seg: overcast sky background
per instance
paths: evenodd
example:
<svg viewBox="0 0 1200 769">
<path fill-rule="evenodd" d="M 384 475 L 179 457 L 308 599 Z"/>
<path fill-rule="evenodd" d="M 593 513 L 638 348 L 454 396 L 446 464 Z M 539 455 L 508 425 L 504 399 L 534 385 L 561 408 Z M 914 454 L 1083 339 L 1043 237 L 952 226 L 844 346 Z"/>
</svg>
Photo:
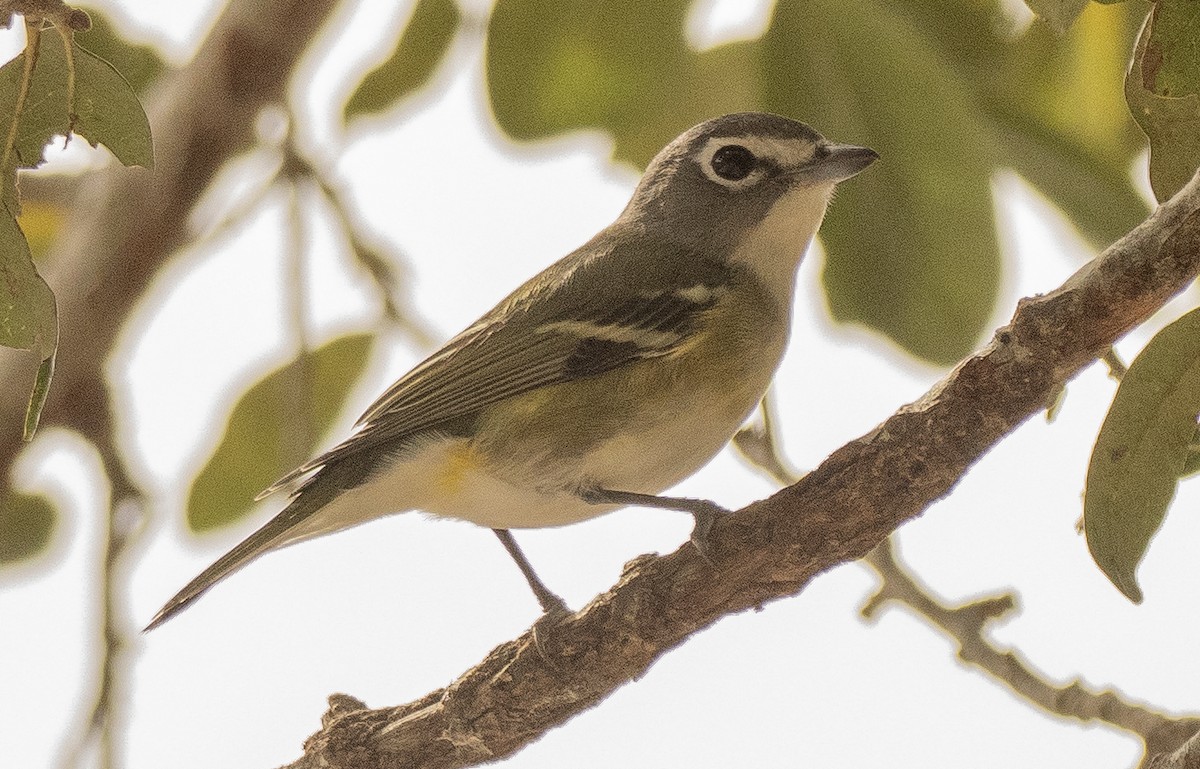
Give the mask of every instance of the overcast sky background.
<svg viewBox="0 0 1200 769">
<path fill-rule="evenodd" d="M 297 758 L 333 692 L 348 692 L 376 707 L 407 702 L 449 682 L 537 618 L 538 605 L 491 533 L 467 524 L 400 516 L 270 555 L 216 588 L 181 616 L 146 637 L 134 634 L 179 587 L 279 508 L 276 498 L 243 525 L 198 539 L 182 523 L 190 474 L 217 443 L 227 406 L 269 361 L 282 364 L 297 348 L 295 331 L 285 327 L 284 196 L 275 196 L 250 224 L 219 233 L 201 248 L 179 254 L 154 285 L 108 368 L 121 390 L 121 418 L 138 478 L 151 494 L 153 522 L 130 562 L 132 591 L 126 618 L 136 661 L 122 684 L 129 768 L 272 767 Z M 953 646 L 940 634 L 898 609 L 869 626 L 856 613 L 876 583 L 867 569 L 849 564 L 817 579 L 799 596 L 721 622 L 665 657 L 643 678 L 506 762 L 511 767 L 946 766 L 1131 766 L 1141 753 L 1134 739 L 1113 730 L 1071 724 L 1036 713 L 982 674 L 956 665 Z M 351 181 L 362 219 L 412 259 L 411 309 L 441 339 L 451 336 L 523 280 L 587 239 L 619 213 L 638 178 L 632 168 L 611 166 L 609 140 L 592 133 L 514 149 L 488 120 L 480 59 L 464 41 L 417 106 L 340 131 L 341 94 L 412 8 L 371 0 L 347 15 L 337 47 L 306 74 L 304 141 L 346 147 L 336 173 Z M 1036 417 L 981 461 L 949 498 L 900 531 L 902 554 L 950 602 L 1011 587 L 1020 592 L 1022 611 L 991 632 L 1060 684 L 1076 677 L 1167 708 L 1197 712 L 1200 668 L 1182 665 L 1200 646 L 1195 542 L 1200 538 L 1197 483 L 1185 484 L 1139 575 L 1147 601 L 1133 607 L 1096 570 L 1075 530 L 1089 450 L 1115 386 L 1096 365 L 1073 382 L 1055 423 Z M 6 767 L 51 767 L 65 735 L 82 729 L 80 699 L 91 695 L 101 506 L 96 457 L 64 431 L 46 430 L 19 465 L 24 484 L 53 491 L 66 507 L 58 567 L 0 571 L 0 754 Z M 914 363 L 873 333 L 830 323 L 820 285 L 822 255 L 816 246 L 800 270 L 792 345 L 774 387 L 785 451 L 792 464 L 806 469 L 923 393 L 945 372 Z M 687 540 L 691 519 L 665 511 L 627 510 L 568 528 L 516 533 L 545 582 L 577 608 L 613 584 L 626 561 L 645 552 L 669 552 Z M 1054 289 L 1089 256 L 1068 225 L 1014 176 L 995 180 L 1006 262 L 1003 292 L 992 326 L 1006 323 L 1019 297 Z M 307 233 L 307 331 L 317 343 L 349 330 L 372 329 L 380 314 L 374 292 L 332 231 L 314 214 Z M 182 63 L 215 13 L 207 3 L 122 2 L 118 12 Z M 735 507 L 770 494 L 775 488 L 727 451 L 677 491 Z M 761 32 L 766 4 L 729 1 L 698 7 L 694 35 L 704 42 Z M 338 436 L 385 386 L 423 356 L 396 334 L 339 421 Z M 195 217 L 198 229 L 211 228 L 244 185 L 236 175 Z M 1128 361 L 1152 333 L 1147 328 L 1119 346 Z M 240 173 L 263 172 L 247 160 Z M 13 52 L 15 32 L 0 39 Z"/>
</svg>

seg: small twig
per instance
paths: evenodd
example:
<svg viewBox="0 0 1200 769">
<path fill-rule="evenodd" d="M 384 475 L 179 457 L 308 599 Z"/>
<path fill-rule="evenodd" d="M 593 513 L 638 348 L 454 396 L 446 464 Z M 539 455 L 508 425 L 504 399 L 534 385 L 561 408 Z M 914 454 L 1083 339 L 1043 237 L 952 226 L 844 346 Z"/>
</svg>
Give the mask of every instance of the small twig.
<svg viewBox="0 0 1200 769">
<path fill-rule="evenodd" d="M 861 610 L 864 617 L 873 620 L 888 603 L 894 602 L 908 607 L 957 642 L 959 659 L 984 671 L 1030 703 L 1048 713 L 1083 722 L 1101 722 L 1126 730 L 1142 738 L 1148 755 L 1176 749 L 1180 741 L 1200 729 L 1200 717 L 1170 718 L 1143 705 L 1131 703 L 1114 691 L 1096 691 L 1076 680 L 1064 686 L 1054 686 L 1017 652 L 1001 650 L 987 638 L 986 625 L 1010 613 L 1018 605 L 1015 595 L 1007 593 L 951 607 L 936 598 L 896 556 L 893 543 L 889 537 L 862 560 L 875 570 L 881 579 L 880 587 Z"/>
<path fill-rule="evenodd" d="M 769 392 L 759 404 L 760 422 L 749 425 L 741 429 L 732 439 L 732 444 L 743 456 L 752 468 L 762 471 L 770 478 L 784 486 L 797 482 L 804 475 L 792 471 L 782 457 L 774 424 L 774 411 L 771 401 L 771 393 Z"/>
<path fill-rule="evenodd" d="M 290 454 L 301 462 L 309 447 L 315 444 L 318 438 L 312 399 L 315 385 L 312 361 L 308 354 L 312 349 L 312 342 L 308 331 L 306 318 L 308 303 L 304 266 L 305 252 L 304 223 L 299 191 L 295 182 L 287 181 L 288 204 L 284 259 L 286 264 L 284 292 L 286 307 L 285 315 L 294 329 L 299 349 L 292 376 L 287 388 L 293 414 L 301 415 L 299 419 L 289 421 L 287 431 Z"/>
<path fill-rule="evenodd" d="M 56 25 L 55 29 L 58 33 L 63 46 L 66 63 L 66 101 L 68 116 L 68 125 L 64 135 L 63 149 L 67 148 L 78 121 L 78 116 L 75 106 L 76 76 L 76 67 L 74 53 L 74 41 L 73 32 L 68 27 Z"/>
<path fill-rule="evenodd" d="M 1121 360 L 1114 347 L 1109 347 L 1101 359 L 1108 367 L 1110 378 L 1120 382 L 1128 370 L 1128 366 Z"/>
<path fill-rule="evenodd" d="M 435 337 L 423 324 L 401 309 L 396 300 L 401 282 L 394 260 L 387 258 L 380 249 L 370 243 L 359 225 L 349 212 L 351 207 L 344 201 L 344 195 L 330 179 L 299 151 L 290 133 L 282 147 L 286 172 L 296 178 L 302 175 L 314 183 L 331 208 L 355 258 L 366 271 L 378 289 L 385 317 L 405 333 L 419 349 L 429 349 L 435 344 Z"/>
<path fill-rule="evenodd" d="M 959 660 L 983 670 L 1029 702 L 1049 713 L 1084 722 L 1098 721 L 1122 728 L 1141 737 L 1146 747 L 1146 758 L 1176 749 L 1180 742 L 1200 729 L 1200 718 L 1170 718 L 1146 707 L 1128 702 L 1113 691 L 1095 691 L 1076 681 L 1058 688 L 1052 685 L 1016 652 L 1000 650 L 986 638 L 987 623 L 1004 617 L 1017 607 L 1017 598 L 1012 592 L 975 600 L 956 607 L 947 606 L 934 595 L 897 556 L 893 537 L 887 538 L 861 560 L 877 573 L 881 581 L 876 593 L 859 610 L 863 617 L 872 621 L 891 602 L 906 606 L 957 642 Z M 795 484 L 801 477 L 788 471 L 772 429 L 772 409 L 766 398 L 761 405 L 763 425 L 743 429 L 733 441 L 746 460 L 766 472 L 783 485 Z"/>
<path fill-rule="evenodd" d="M 124 764 L 120 752 L 125 741 L 117 732 L 120 722 L 118 707 L 122 702 L 120 691 L 122 682 L 127 680 L 127 636 L 123 630 L 121 600 L 128 592 L 128 586 L 120 568 L 121 559 L 143 530 L 144 515 L 130 518 L 125 511 L 144 509 L 145 498 L 132 481 L 110 445 L 98 446 L 111 484 L 111 499 L 100 578 L 100 631 L 102 651 L 98 667 L 99 683 L 82 730 L 64 746 L 57 765 L 63 769 L 73 769 L 87 764 L 86 753 L 94 744 L 99 750 L 97 765 L 103 769 L 116 769 Z"/>
<path fill-rule="evenodd" d="M 120 559 L 129 543 L 129 532 L 123 531 L 120 511 L 125 502 L 114 494 L 104 556 L 102 579 L 102 603 L 103 609 L 102 628 L 104 649 L 100 666 L 101 683 L 97 696 L 93 718 L 89 727 L 99 732 L 99 766 L 103 769 L 116 769 L 122 765 L 120 749 L 124 742 L 117 733 L 118 723 L 117 707 L 122 701 L 119 691 L 120 683 L 128 678 L 122 675 L 127 644 L 119 622 L 119 597 L 126 595 L 125 585 L 121 584 L 118 573 Z"/>
<path fill-rule="evenodd" d="M 14 152 L 15 152 L 20 120 L 27 98 L 38 56 L 40 41 L 40 24 L 31 23 L 26 25 L 27 40 L 21 80 L 19 84 L 11 122 L 5 140 L 2 158 L 0 162 L 0 172 L 8 168 Z"/>
</svg>

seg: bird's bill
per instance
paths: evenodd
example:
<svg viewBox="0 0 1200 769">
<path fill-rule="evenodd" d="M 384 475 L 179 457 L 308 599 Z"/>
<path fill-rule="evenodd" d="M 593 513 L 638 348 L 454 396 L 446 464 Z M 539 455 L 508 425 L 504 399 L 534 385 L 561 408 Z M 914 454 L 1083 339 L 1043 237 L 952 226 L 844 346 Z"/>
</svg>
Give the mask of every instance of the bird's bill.
<svg viewBox="0 0 1200 769">
<path fill-rule="evenodd" d="M 804 168 L 801 175 L 809 181 L 839 182 L 854 176 L 879 159 L 878 153 L 867 147 L 832 142 L 823 145 L 824 152 L 819 154 L 809 165 Z"/>
</svg>

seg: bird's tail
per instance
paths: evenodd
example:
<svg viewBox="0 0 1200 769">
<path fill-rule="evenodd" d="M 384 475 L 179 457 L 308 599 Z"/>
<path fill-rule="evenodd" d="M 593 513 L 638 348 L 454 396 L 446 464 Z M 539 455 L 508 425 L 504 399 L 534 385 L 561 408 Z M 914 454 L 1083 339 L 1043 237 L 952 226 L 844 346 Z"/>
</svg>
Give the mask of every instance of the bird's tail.
<svg viewBox="0 0 1200 769">
<path fill-rule="evenodd" d="M 295 527 L 311 515 L 322 504 L 313 504 L 318 500 L 298 494 L 281 512 L 203 571 L 186 585 L 159 610 L 142 632 L 147 632 L 159 626 L 185 609 L 217 583 L 229 576 L 256 558 L 266 552 L 294 541 L 294 537 L 289 536 Z"/>
<path fill-rule="evenodd" d="M 165 604 L 152 619 L 143 632 L 154 629 L 186 608 L 213 586 L 266 552 L 369 520 L 386 512 L 355 502 L 329 516 L 329 511 L 320 512 L 346 492 L 361 485 L 376 468 L 376 461 L 394 456 L 395 451 L 372 451 L 366 458 L 355 454 L 355 461 L 346 461 L 346 456 L 335 458 L 330 452 L 304 466 L 303 471 L 312 474 L 294 490 L 291 501 L 281 512 L 198 575 Z M 280 488 L 282 484 L 275 484 L 270 491 Z"/>
</svg>

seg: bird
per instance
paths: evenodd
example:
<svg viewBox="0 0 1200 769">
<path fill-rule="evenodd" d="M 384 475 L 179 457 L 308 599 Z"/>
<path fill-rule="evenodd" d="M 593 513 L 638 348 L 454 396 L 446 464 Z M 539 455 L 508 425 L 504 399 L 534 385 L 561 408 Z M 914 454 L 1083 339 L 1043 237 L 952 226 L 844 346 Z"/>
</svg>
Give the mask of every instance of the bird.
<svg viewBox="0 0 1200 769">
<path fill-rule="evenodd" d="M 696 518 L 691 539 L 703 553 L 712 522 L 726 511 L 711 501 L 662 495 L 717 455 L 763 399 L 787 345 L 797 271 L 838 184 L 863 171 L 880 156 L 867 147 L 830 141 L 804 122 L 767 112 L 741 112 L 709 119 L 680 134 L 653 158 L 617 219 L 575 250 L 530 279 L 386 389 L 339 444 L 293 470 L 258 496 L 290 491 L 284 509 L 183 587 L 150 619 L 147 632 L 178 614 L 219 582 L 267 552 L 397 513 L 417 510 L 491 528 L 514 559 L 545 613 L 565 611 L 565 603 L 540 581 L 509 530 L 570 525 L 629 505 L 686 511 Z"/>
</svg>

